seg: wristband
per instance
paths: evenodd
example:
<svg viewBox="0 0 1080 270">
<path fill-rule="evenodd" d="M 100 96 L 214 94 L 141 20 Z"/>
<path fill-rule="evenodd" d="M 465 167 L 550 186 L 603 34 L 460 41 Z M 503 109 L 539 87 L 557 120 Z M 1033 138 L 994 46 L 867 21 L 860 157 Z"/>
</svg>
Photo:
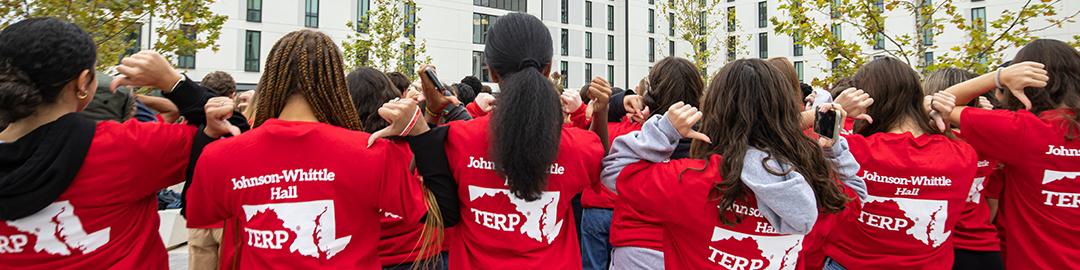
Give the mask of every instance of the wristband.
<svg viewBox="0 0 1080 270">
<path fill-rule="evenodd" d="M 409 132 L 413 132 L 413 127 L 416 127 L 416 121 L 420 119 L 420 108 L 417 108 L 415 112 L 413 112 L 413 119 L 408 120 L 408 125 L 405 126 L 405 130 L 402 130 L 402 133 L 396 136 L 398 136 L 403 137 L 409 133 Z"/>
<path fill-rule="evenodd" d="M 1001 69 L 999 69 L 996 71 L 995 78 L 995 86 L 999 89 L 1004 89 L 1000 82 L 1001 73 Z"/>
</svg>

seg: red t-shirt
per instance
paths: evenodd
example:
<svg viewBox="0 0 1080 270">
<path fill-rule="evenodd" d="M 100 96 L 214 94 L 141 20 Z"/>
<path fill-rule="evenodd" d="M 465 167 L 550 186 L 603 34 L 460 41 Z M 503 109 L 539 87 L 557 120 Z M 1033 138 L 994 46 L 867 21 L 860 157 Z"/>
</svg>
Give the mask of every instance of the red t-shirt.
<svg viewBox="0 0 1080 270">
<path fill-rule="evenodd" d="M 336 268 L 381 269 L 377 251 L 380 232 L 380 221 L 384 212 L 390 212 L 416 223 L 424 213 L 416 213 L 407 192 L 410 181 L 417 181 L 409 171 L 409 149 L 382 139 L 370 148 L 365 147 L 369 134 L 314 122 L 293 122 L 271 119 L 258 128 L 239 136 L 215 142 L 206 147 L 198 163 L 189 193 L 188 224 L 195 227 L 235 217 L 241 224 L 240 269 L 295 268 L 301 269 Z"/>
<path fill-rule="evenodd" d="M 876 133 L 866 138 L 860 135 L 846 135 L 852 153 L 861 166 L 860 174 L 868 190 L 868 198 L 863 202 L 862 211 L 837 225 L 825 250 L 826 254 L 848 269 L 951 269 L 954 253 L 950 238 L 962 212 L 976 172 L 977 156 L 974 150 L 964 142 L 939 135 L 926 135 L 915 137 L 911 134 Z"/>
<path fill-rule="evenodd" d="M 614 209 L 615 206 L 616 194 L 608 189 L 601 183 L 598 182 L 591 187 L 582 192 L 581 203 L 583 208 L 597 208 Z M 625 119 L 621 122 L 614 122 L 608 123 L 608 128 L 609 142 L 613 142 L 615 138 L 625 135 L 631 132 L 641 130 L 642 123 L 636 123 Z"/>
<path fill-rule="evenodd" d="M 68 189 L 53 203 L 33 215 L 20 219 L 0 222 L 0 269 L 168 269 L 168 257 L 158 231 L 159 223 L 156 194 L 159 190 L 183 181 L 196 128 L 190 126 L 139 122 L 130 120 L 122 124 L 111 121 L 102 121 L 97 124 L 95 134 L 83 164 Z"/>
<path fill-rule="evenodd" d="M 1053 110 L 1044 112 L 1037 116 L 1026 110 L 1017 111 L 964 109 L 961 115 L 961 127 L 968 142 L 989 158 L 996 159 L 1005 164 L 1004 196 L 1000 206 L 1002 210 L 1004 233 L 1008 251 L 1004 253 L 1006 269 L 1080 269 L 1080 204 L 1080 140 L 1066 140 L 1070 114 L 1067 110 Z"/>
<path fill-rule="evenodd" d="M 378 249 L 381 263 L 384 267 L 410 263 L 436 255 L 443 247 L 431 247 L 422 259 L 420 258 L 422 251 L 421 246 L 424 224 L 413 220 L 408 220 L 399 214 L 388 211 L 383 211 L 381 221 L 381 233 Z M 409 213 L 426 213 L 427 209 L 420 179 L 418 175 L 405 184 L 402 195 L 409 201 L 406 205 L 410 207 Z M 401 143 L 402 148 L 409 145 Z M 407 158 L 411 160 L 411 151 Z"/>
<path fill-rule="evenodd" d="M 985 155 L 980 154 L 975 178 L 964 205 L 964 209 L 960 216 L 952 238 L 955 249 L 991 252 L 1000 251 L 1000 243 L 995 226 L 990 222 L 990 208 L 987 199 L 985 187 L 989 178 L 995 171 L 997 167 L 996 161 L 985 158 Z M 954 132 L 958 136 L 962 136 L 960 132 Z"/>
<path fill-rule="evenodd" d="M 580 251 L 570 202 L 575 195 L 599 181 L 601 161 L 604 153 L 598 137 L 593 133 L 575 128 L 562 128 L 558 157 L 551 167 L 546 189 L 537 201 L 525 201 L 512 194 L 506 184 L 506 180 L 498 175 L 489 153 L 489 116 L 471 120 L 451 122 L 446 145 L 446 152 L 453 175 L 458 182 L 462 221 L 457 227 L 451 240 L 449 261 L 451 269 L 582 269 Z"/>
<path fill-rule="evenodd" d="M 722 181 L 718 166 L 722 162 L 720 156 L 714 155 L 708 161 L 696 159 L 682 159 L 661 163 L 639 162 L 626 167 L 618 177 L 619 198 L 626 201 L 643 215 L 654 217 L 662 222 L 663 242 L 665 253 L 665 266 L 669 269 L 796 269 L 805 246 L 805 235 L 794 235 L 778 234 L 768 221 L 758 212 L 757 203 L 753 196 L 738 200 L 726 214 L 733 220 L 737 216 L 743 218 L 739 224 L 726 225 L 721 222 L 718 206 L 719 200 L 710 199 L 710 194 L 714 189 L 714 185 Z"/>
</svg>

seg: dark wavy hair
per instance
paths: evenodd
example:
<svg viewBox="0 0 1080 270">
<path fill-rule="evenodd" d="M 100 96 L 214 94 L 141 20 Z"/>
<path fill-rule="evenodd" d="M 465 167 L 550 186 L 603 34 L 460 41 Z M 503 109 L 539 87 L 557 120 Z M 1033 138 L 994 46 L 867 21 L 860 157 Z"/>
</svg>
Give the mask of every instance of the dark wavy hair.
<svg viewBox="0 0 1080 270">
<path fill-rule="evenodd" d="M 866 113 L 874 118 L 874 123 L 867 123 L 862 120 L 856 120 L 854 132 L 864 136 L 869 136 L 876 133 L 887 132 L 907 121 L 912 121 L 922 132 L 930 134 L 942 134 L 943 132 L 930 124 L 931 119 L 925 112 L 923 108 L 924 91 L 922 89 L 919 76 L 908 64 L 891 57 L 874 60 L 860 68 L 852 78 L 853 87 L 863 90 L 876 100 L 874 104 L 868 108 Z"/>
<path fill-rule="evenodd" d="M 704 85 L 697 67 L 687 59 L 678 57 L 666 57 L 654 65 L 648 76 L 649 87 L 647 92 L 643 94 L 644 104 L 649 107 L 653 115 L 663 115 L 671 105 L 680 102 L 699 108 L 701 96 L 704 89 Z"/>
<path fill-rule="evenodd" d="M 237 87 L 234 78 L 228 73 L 221 71 L 214 71 L 204 76 L 200 83 L 202 85 L 210 89 L 215 94 L 220 97 L 231 97 L 236 93 Z"/>
<path fill-rule="evenodd" d="M 521 13 L 512 13 L 497 19 L 488 31 L 485 52 L 485 61 L 491 72 L 498 76 L 500 89 L 499 104 L 494 110 L 490 124 L 491 140 L 491 154 L 499 174 L 506 177 L 510 190 L 514 195 L 527 201 L 537 200 L 547 185 L 548 168 L 555 160 L 559 151 L 562 120 L 561 106 L 555 85 L 542 73 L 549 69 L 553 54 L 552 39 L 546 26 L 534 16 Z"/>
<path fill-rule="evenodd" d="M 350 72 L 345 78 L 347 87 L 351 97 L 352 102 L 358 113 L 362 125 L 365 132 L 373 133 L 388 126 L 388 123 L 378 115 L 377 111 L 383 104 L 400 96 L 400 94 L 392 84 L 390 80 L 380 71 L 367 67 L 363 67 Z"/>
<path fill-rule="evenodd" d="M 1038 39 L 1023 47 L 1013 58 L 1012 63 L 1020 63 L 1026 61 L 1031 61 L 1044 64 L 1044 69 L 1048 72 L 1049 80 L 1044 88 L 1027 88 L 1023 90 L 1032 103 L 1031 112 L 1037 115 L 1043 112 L 1060 108 L 1064 108 L 1073 112 L 1074 116 L 1070 117 L 1066 123 L 1068 132 L 1065 137 L 1071 140 L 1080 136 L 1080 53 L 1077 49 L 1061 41 L 1049 39 Z M 1024 109 L 1024 107 L 1009 91 L 1005 91 L 1007 100 L 1003 101 L 1005 108 L 1012 110 Z"/>
<path fill-rule="evenodd" d="M 41 106 L 55 103 L 65 85 L 78 78 L 83 71 L 93 71 L 96 61 L 96 45 L 89 34 L 76 25 L 54 18 L 33 18 L 23 20 L 9 26 L 0 33 L 0 126 L 20 120 L 31 115 Z"/>
<path fill-rule="evenodd" d="M 398 90 L 400 96 L 407 92 L 409 87 L 412 83 L 407 76 L 399 72 L 391 72 L 386 74 L 386 75 L 390 80 L 395 89 Z"/>
<path fill-rule="evenodd" d="M 700 132 L 709 136 L 714 143 L 710 144 L 695 140 L 691 146 L 691 157 L 708 160 L 709 156 L 719 154 L 723 159 L 720 169 L 723 180 L 714 186 L 709 199 L 718 200 L 722 223 L 731 224 L 740 222 L 739 218 L 732 220 L 725 213 L 736 201 L 752 195 L 741 179 L 744 158 L 750 146 L 765 152 L 769 155 L 760 165 L 769 168 L 765 163 L 772 160 L 791 165 L 791 171 L 769 172 L 778 175 L 784 175 L 793 171 L 800 173 L 811 186 L 819 209 L 828 212 L 839 212 L 849 200 L 835 180 L 835 168 L 826 158 L 820 147 L 804 133 L 800 123 L 800 109 L 791 105 L 796 103 L 795 89 L 782 71 L 760 59 L 740 59 L 725 65 L 712 79 L 701 108 L 703 115 Z"/>
</svg>

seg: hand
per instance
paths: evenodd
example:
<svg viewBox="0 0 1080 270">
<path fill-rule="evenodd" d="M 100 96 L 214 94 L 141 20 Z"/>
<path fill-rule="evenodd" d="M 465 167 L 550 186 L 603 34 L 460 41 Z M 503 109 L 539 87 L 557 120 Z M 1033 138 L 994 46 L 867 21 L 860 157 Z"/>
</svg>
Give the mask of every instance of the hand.
<svg viewBox="0 0 1080 270">
<path fill-rule="evenodd" d="M 683 102 L 674 103 L 665 114 L 665 118 L 670 122 L 683 137 L 702 141 L 711 144 L 711 139 L 704 134 L 693 130 L 693 126 L 699 122 L 703 118 L 703 114 L 696 108 L 692 106 L 684 104 Z"/>
<path fill-rule="evenodd" d="M 167 60 L 155 51 L 145 50 L 124 58 L 116 69 L 121 75 L 115 77 L 110 86 L 110 88 L 114 93 L 119 86 L 129 86 L 142 87 L 147 86 L 159 89 L 166 93 L 171 92 L 176 84 L 183 78 L 172 66 Z"/>
<path fill-rule="evenodd" d="M 437 89 L 430 77 L 428 78 L 425 71 L 430 69 L 434 71 L 435 67 L 431 65 L 422 65 L 418 72 L 421 82 L 421 88 L 426 104 L 428 111 L 436 112 L 440 112 L 451 102 L 442 92 L 443 89 Z"/>
<path fill-rule="evenodd" d="M 848 112 L 844 109 L 842 104 L 836 103 L 825 103 L 827 104 L 822 104 L 816 109 L 820 112 L 827 112 L 833 110 L 840 112 L 841 119 L 848 117 Z M 835 141 L 828 137 L 823 136 L 819 136 L 817 141 L 818 145 L 824 149 L 830 149 L 834 145 Z M 865 119 L 870 116 L 864 114 L 857 119 Z"/>
<path fill-rule="evenodd" d="M 874 99 L 862 90 L 853 88 L 848 88 L 839 95 L 834 102 L 835 103 L 846 109 L 849 116 L 857 119 L 861 119 L 870 123 L 874 122 L 871 116 L 865 114 L 868 107 L 874 103 Z"/>
<path fill-rule="evenodd" d="M 450 96 L 446 98 L 450 103 L 456 106 L 460 105 L 461 103 L 461 101 L 455 96 Z"/>
<path fill-rule="evenodd" d="M 608 104 L 612 91 L 607 81 L 597 75 L 590 83 L 589 88 L 588 95 L 593 102 L 593 104 L 597 104 L 597 106 L 603 106 L 604 109 Z"/>
<path fill-rule="evenodd" d="M 249 106 L 252 99 L 254 95 L 254 91 L 245 91 L 238 95 L 235 101 L 237 104 L 237 109 L 240 111 L 245 111 L 248 106 Z"/>
<path fill-rule="evenodd" d="M 1046 86 L 1049 78 L 1043 64 L 1031 61 L 1013 64 L 998 71 L 1001 85 L 1006 87 L 1027 109 L 1031 109 L 1031 103 L 1023 90 L 1029 87 L 1041 88 Z"/>
<path fill-rule="evenodd" d="M 628 117 L 631 121 L 638 122 L 643 122 L 648 115 L 649 109 L 644 104 L 644 97 L 639 95 L 625 95 L 623 101 L 623 105 Z"/>
<path fill-rule="evenodd" d="M 575 91 L 566 88 L 560 96 L 560 100 L 563 107 L 563 112 L 567 114 L 571 114 L 572 113 L 582 106 L 583 102 L 580 95 Z"/>
<path fill-rule="evenodd" d="M 379 115 L 385 120 L 391 124 L 387 127 L 377 131 L 370 136 L 367 147 L 371 147 L 377 139 L 386 137 L 404 135 L 415 135 L 425 133 L 428 129 L 422 112 L 418 114 L 419 106 L 417 100 L 407 99 L 395 99 L 384 104 L 378 111 Z"/>
<path fill-rule="evenodd" d="M 813 104 L 813 103 L 816 99 L 817 93 L 815 90 L 808 95 L 804 98 L 804 103 L 805 105 L 804 110 L 808 110 L 812 108 Z"/>
<path fill-rule="evenodd" d="M 494 109 L 496 99 L 493 95 L 486 93 L 481 93 L 477 95 L 474 101 L 483 112 L 489 112 Z"/>
<path fill-rule="evenodd" d="M 950 93 L 942 91 L 930 96 L 930 106 L 933 110 L 930 115 L 932 119 L 938 128 L 939 131 L 945 131 L 948 127 L 944 121 L 943 116 L 951 115 L 956 105 L 956 97 Z"/>
<path fill-rule="evenodd" d="M 206 126 L 203 133 L 213 138 L 218 138 L 227 134 L 234 136 L 240 135 L 240 129 L 227 121 L 232 115 L 235 110 L 234 101 L 228 97 L 215 97 L 208 100 L 204 108 L 206 119 Z"/>
<path fill-rule="evenodd" d="M 422 95 L 420 91 L 412 87 L 409 87 L 407 91 L 403 94 L 402 98 L 417 100 L 421 99 Z"/>
<path fill-rule="evenodd" d="M 983 96 L 979 96 L 978 99 L 977 106 L 982 109 L 989 110 L 993 110 L 994 108 L 993 104 L 991 103 L 989 99 Z"/>
</svg>

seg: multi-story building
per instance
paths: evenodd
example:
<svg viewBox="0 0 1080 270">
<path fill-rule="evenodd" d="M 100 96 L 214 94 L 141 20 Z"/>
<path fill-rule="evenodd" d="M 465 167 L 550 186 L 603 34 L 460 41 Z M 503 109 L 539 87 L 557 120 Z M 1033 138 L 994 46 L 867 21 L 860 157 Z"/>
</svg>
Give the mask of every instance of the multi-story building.
<svg viewBox="0 0 1080 270">
<path fill-rule="evenodd" d="M 553 70 L 567 75 L 567 85 L 574 88 L 583 85 L 591 76 L 602 76 L 622 88 L 632 87 L 647 74 L 652 64 L 669 55 L 686 56 L 692 48 L 687 42 L 679 40 L 679 35 L 669 22 L 672 14 L 662 14 L 662 0 L 416 0 L 419 10 L 415 14 L 420 20 L 415 35 L 427 42 L 427 54 L 439 68 L 441 80 L 452 81 L 471 74 L 483 79 L 488 78 L 483 64 L 484 32 L 497 17 L 512 12 L 525 12 L 541 18 L 550 30 L 554 48 Z M 242 89 L 252 89 L 257 82 L 267 55 L 276 40 L 290 31 L 307 28 L 325 32 L 340 44 L 354 30 L 347 27 L 346 22 L 356 20 L 372 9 L 372 0 L 219 0 L 213 4 L 212 11 L 230 17 L 221 30 L 218 51 L 202 50 L 191 56 L 176 57 L 176 62 L 196 81 L 207 73 L 218 70 L 234 74 Z M 815 49 L 793 45 L 791 37 L 774 33 L 769 17 L 787 15 L 778 13 L 779 0 L 721 0 L 721 10 L 735 12 L 739 26 L 732 32 L 746 43 L 736 50 L 735 58 L 788 56 L 796 65 L 802 79 L 807 81 L 827 73 L 832 62 Z M 996 19 L 1003 10 L 1017 10 L 1025 0 L 955 0 L 954 4 L 968 18 Z M 944 32 L 929 42 L 938 47 L 923 56 L 929 59 L 968 38 L 955 29 L 946 28 Z M 913 32 L 915 19 L 909 14 L 888 14 L 887 31 Z M 1041 37 L 1067 40 L 1080 33 L 1080 23 L 1070 22 L 1062 28 L 1052 28 L 1038 33 Z M 1080 1 L 1061 1 L 1058 14 L 1068 15 L 1080 11 Z M 712 73 L 726 62 L 724 51 L 708 69 Z M 856 28 L 841 26 L 843 38 L 856 38 Z M 868 44 L 863 50 L 867 55 L 881 54 L 882 50 Z M 152 44 L 154 36 L 142 35 L 140 44 Z M 1035 29 L 1046 24 L 1045 20 L 1035 19 L 1030 22 Z M 1005 57 L 1011 57 L 1015 49 L 1005 51 Z"/>
</svg>

